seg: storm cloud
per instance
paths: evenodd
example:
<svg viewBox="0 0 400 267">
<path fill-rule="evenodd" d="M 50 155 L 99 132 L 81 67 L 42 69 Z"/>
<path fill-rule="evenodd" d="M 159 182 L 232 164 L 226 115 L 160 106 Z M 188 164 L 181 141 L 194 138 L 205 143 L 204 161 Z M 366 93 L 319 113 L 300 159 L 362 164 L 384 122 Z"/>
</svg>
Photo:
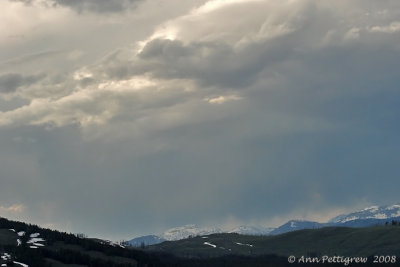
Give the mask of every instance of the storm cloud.
<svg viewBox="0 0 400 267">
<path fill-rule="evenodd" d="M 143 0 L 51 0 L 47 1 L 43 1 L 41 2 L 49 7 L 53 7 L 62 6 L 68 7 L 78 12 L 95 12 L 104 13 L 121 12 L 133 7 L 135 3 Z M 35 2 L 35 0 L 9 0 L 12 1 L 17 1 L 22 2 L 29 5 Z"/>
<path fill-rule="evenodd" d="M 186 2 L 185 8 L 175 1 L 167 12 L 157 12 L 161 1 L 56 1 L 58 6 L 67 5 L 75 11 L 60 9 L 56 6 L 24 5 L 9 1 L 9 8 L 42 15 L 32 21 L 41 27 L 24 43 L 9 38 L 3 45 L 5 50 L 15 54 L 14 59 L 2 58 L 0 85 L 1 90 L 0 111 L 1 177 L 7 187 L 0 187 L 0 207 L 25 207 L 20 212 L 7 215 L 58 228 L 113 238 L 122 238 L 161 231 L 166 228 L 190 223 L 225 226 L 249 223 L 273 226 L 293 218 L 325 220 L 339 211 L 375 204 L 398 202 L 397 191 L 400 153 L 398 137 L 400 48 L 399 21 L 400 5 L 395 1 L 350 1 L 218 1 Z M 29 50 L 60 51 L 19 63 L 17 53 Z M 54 21 L 69 36 L 68 43 L 50 38 L 57 30 L 40 21 Z M 130 36 L 133 30 L 144 17 L 147 22 L 140 34 Z M 80 22 L 78 33 L 66 23 L 71 17 Z M 110 13 L 123 11 L 132 4 L 137 7 L 116 17 Z M 29 25 L 21 24 L 18 30 L 28 36 Z M 101 50 L 91 39 L 98 39 Z M 43 43 L 42 35 L 51 41 Z M 10 33 L 0 27 L 0 32 Z M 11 22 L 14 16 L 6 16 Z"/>
<path fill-rule="evenodd" d="M 19 87 L 24 86 L 29 86 L 35 83 L 39 80 L 43 78 L 43 75 L 29 76 L 24 76 L 19 74 L 13 73 L 10 73 L 6 74 L 0 75 L 0 92 L 5 93 L 12 93 L 16 91 Z"/>
</svg>

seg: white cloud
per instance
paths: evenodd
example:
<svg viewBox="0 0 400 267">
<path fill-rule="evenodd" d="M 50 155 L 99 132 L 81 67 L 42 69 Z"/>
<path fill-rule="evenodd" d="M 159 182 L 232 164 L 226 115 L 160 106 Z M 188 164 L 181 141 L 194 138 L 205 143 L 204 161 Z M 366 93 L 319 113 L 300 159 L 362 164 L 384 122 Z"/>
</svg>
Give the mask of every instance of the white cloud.
<svg viewBox="0 0 400 267">
<path fill-rule="evenodd" d="M 251 43 L 263 39 L 272 38 L 292 32 L 301 25 L 301 21 L 294 13 L 303 7 L 303 3 L 294 3 L 288 0 L 277 3 L 276 1 L 261 1 L 257 0 L 247 1 L 222 1 L 218 0 L 208 2 L 188 14 L 169 21 L 159 26 L 155 33 L 149 37 L 146 41 L 140 43 L 140 47 L 157 38 L 173 40 L 177 39 L 181 40 L 185 43 L 190 42 L 212 42 L 216 41 L 228 43 L 234 47 L 238 44 L 242 46 L 247 42 Z M 273 12 L 264 12 L 267 10 L 273 10 Z M 251 16 L 241 15 L 243 14 L 252 14 Z"/>
<path fill-rule="evenodd" d="M 398 21 L 393 21 L 395 22 L 391 22 L 389 25 L 381 26 L 374 26 L 369 28 L 370 31 L 373 32 L 391 33 L 395 33 L 400 31 L 400 22 Z"/>
<path fill-rule="evenodd" d="M 0 45 L 8 44 L 11 45 L 20 45 L 20 43 L 32 38 L 33 33 L 37 36 L 43 37 L 43 35 L 58 28 L 60 31 L 60 27 L 65 24 L 66 19 L 71 18 L 72 14 L 66 9 L 49 9 L 44 5 L 35 2 L 29 5 L 26 5 L 20 2 L 14 1 L 0 1 L 0 7 L 2 11 L 2 22 L 0 26 Z M 10 36 L 21 36 L 21 39 L 10 38 Z"/>
<path fill-rule="evenodd" d="M 357 39 L 360 37 L 360 29 L 355 27 L 356 28 L 351 28 L 351 29 L 346 32 L 348 33 L 346 33 L 344 38 L 348 40 Z"/>
<path fill-rule="evenodd" d="M 240 100 L 241 98 L 241 97 L 234 95 L 230 95 L 226 96 L 220 96 L 212 98 L 206 98 L 205 100 L 210 103 L 213 104 L 222 104 L 226 102 L 231 101 Z"/>
</svg>

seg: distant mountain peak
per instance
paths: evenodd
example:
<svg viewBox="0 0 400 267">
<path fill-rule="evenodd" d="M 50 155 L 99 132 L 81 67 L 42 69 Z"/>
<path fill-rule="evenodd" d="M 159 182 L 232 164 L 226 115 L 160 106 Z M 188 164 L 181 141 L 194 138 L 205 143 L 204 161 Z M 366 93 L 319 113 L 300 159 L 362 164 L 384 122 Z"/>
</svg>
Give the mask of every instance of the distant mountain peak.
<svg viewBox="0 0 400 267">
<path fill-rule="evenodd" d="M 376 206 L 376 205 L 368 207 L 358 211 L 347 214 L 343 214 L 336 217 L 335 217 L 328 222 L 333 223 L 344 223 L 356 220 L 375 219 L 389 219 L 393 218 L 398 217 L 400 216 L 400 204 L 392 204 L 394 205 L 380 206 Z"/>
<path fill-rule="evenodd" d="M 390 210 L 396 209 L 400 209 L 400 204 L 395 204 L 393 205 L 387 206 L 387 209 Z"/>
<path fill-rule="evenodd" d="M 378 210 L 379 208 L 379 206 L 373 205 L 375 206 L 371 206 L 364 209 L 361 211 L 369 211 L 373 212 Z"/>
<path fill-rule="evenodd" d="M 159 235 L 163 238 L 170 241 L 183 239 L 192 236 L 207 235 L 217 233 L 222 233 L 222 230 L 216 227 L 199 227 L 195 224 L 190 224 L 182 226 L 173 228 L 172 228 Z"/>
</svg>

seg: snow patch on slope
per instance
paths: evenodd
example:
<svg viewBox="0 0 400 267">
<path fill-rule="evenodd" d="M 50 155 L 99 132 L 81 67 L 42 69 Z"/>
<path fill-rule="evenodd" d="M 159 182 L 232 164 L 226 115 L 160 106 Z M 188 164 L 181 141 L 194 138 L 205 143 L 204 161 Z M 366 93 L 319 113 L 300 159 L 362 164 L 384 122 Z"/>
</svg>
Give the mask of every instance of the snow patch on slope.
<svg viewBox="0 0 400 267">
<path fill-rule="evenodd" d="M 21 237 L 25 235 L 25 231 L 21 231 L 16 234 Z"/>
<path fill-rule="evenodd" d="M 24 267 L 30 267 L 28 265 L 20 262 L 14 261 L 14 264 L 16 264 L 20 265 Z"/>
<path fill-rule="evenodd" d="M 12 263 L 11 267 L 12 266 L 15 266 L 16 264 L 24 267 L 29 267 L 28 265 L 17 261 L 13 261 L 12 260 L 13 257 L 8 253 L 4 252 L 5 253 L 2 253 L 0 257 L 1 257 L 2 260 L 7 262 L 12 261 L 13 265 Z M 8 266 L 7 263 L 3 263 L 2 265 L 1 263 L 1 267 L 6 267 Z"/>
<path fill-rule="evenodd" d="M 210 246 L 214 248 L 218 247 L 217 246 L 209 242 L 205 242 L 202 244 Z"/>
<path fill-rule="evenodd" d="M 253 245 L 251 244 L 244 244 L 239 242 L 235 242 L 236 244 L 242 246 L 246 246 L 253 247 Z"/>
</svg>

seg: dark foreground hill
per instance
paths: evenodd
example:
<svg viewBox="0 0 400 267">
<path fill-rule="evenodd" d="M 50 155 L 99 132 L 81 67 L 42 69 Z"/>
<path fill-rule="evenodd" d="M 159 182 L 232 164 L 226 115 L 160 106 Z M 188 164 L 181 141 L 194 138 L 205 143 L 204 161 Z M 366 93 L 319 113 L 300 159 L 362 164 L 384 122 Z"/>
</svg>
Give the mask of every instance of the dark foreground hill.
<svg viewBox="0 0 400 267">
<path fill-rule="evenodd" d="M 76 235 L 43 228 L 33 225 L 15 221 L 8 220 L 0 217 L 0 266 L 59 267 L 121 267 L 144 266 L 148 267 L 169 266 L 181 267 L 190 266 L 205 266 L 209 267 L 216 266 L 284 266 L 287 259 L 267 255 L 260 257 L 247 257 L 231 255 L 225 257 L 201 259 L 191 258 L 182 258 L 166 253 L 145 251 L 128 247 L 124 247 L 117 244 L 99 239 L 93 239 L 85 238 L 84 235 Z"/>
<path fill-rule="evenodd" d="M 341 256 L 358 257 L 390 256 L 400 256 L 400 226 L 374 226 L 376 227 L 358 228 L 334 227 L 329 227 L 318 229 L 296 231 L 276 236 L 248 236 L 236 234 L 215 234 L 207 236 L 201 236 L 178 241 L 166 242 L 157 245 L 149 246 L 146 250 L 153 251 L 160 251 L 170 253 L 180 257 L 193 258 L 204 258 L 228 256 L 230 255 L 255 257 L 265 255 L 275 255 L 287 258 L 288 256 L 293 255 L 298 258 L 304 256 L 321 257 L 325 255 L 333 256 L 337 255 Z M 400 267 L 400 258 L 398 263 Z"/>
<path fill-rule="evenodd" d="M 205 266 L 210 267 L 219 266 L 322 266 L 314 261 L 326 255 L 332 256 L 336 255 L 353 257 L 357 256 L 366 257 L 370 256 L 366 264 L 351 264 L 347 266 L 378 266 L 373 263 L 373 255 L 386 255 L 395 256 L 400 255 L 400 227 L 392 226 L 363 228 L 359 229 L 349 228 L 327 228 L 311 230 L 304 230 L 271 237 L 249 236 L 234 234 L 218 234 L 159 244 L 141 249 L 135 249 L 99 239 L 90 239 L 75 235 L 42 228 L 32 225 L 0 218 L 0 266 L 59 267 L 102 267 L 161 266 Z M 315 262 L 305 264 L 297 262 L 302 255 Z M 288 264 L 288 255 L 296 256 L 297 264 Z M 346 266 L 342 263 L 335 264 L 323 264 L 330 266 Z M 386 265 L 395 266 L 392 262 Z"/>
<path fill-rule="evenodd" d="M 25 266 L 25 264 L 31 267 L 45 267 L 49 266 L 62 267 L 66 266 L 71 267 L 81 267 L 86 266 L 105 267 L 158 266 L 162 266 L 159 260 L 159 256 L 138 250 L 124 248 L 123 246 L 102 240 L 79 237 L 77 235 L 41 228 L 37 226 L 0 218 L 0 252 L 1 256 L 0 263 L 9 266 Z"/>
</svg>

